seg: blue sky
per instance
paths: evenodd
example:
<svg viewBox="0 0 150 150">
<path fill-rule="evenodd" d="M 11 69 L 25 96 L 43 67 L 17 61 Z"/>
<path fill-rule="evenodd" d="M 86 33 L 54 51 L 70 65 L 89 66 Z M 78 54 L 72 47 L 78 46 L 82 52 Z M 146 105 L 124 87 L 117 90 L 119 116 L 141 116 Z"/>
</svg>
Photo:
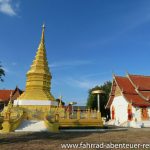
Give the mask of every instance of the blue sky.
<svg viewBox="0 0 150 150">
<path fill-rule="evenodd" d="M 81 105 L 85 104 L 88 94 L 88 90 L 94 86 L 103 84 L 106 80 L 112 80 L 112 72 L 118 75 L 124 75 L 128 71 L 129 73 L 136 74 L 150 75 L 149 59 L 150 55 L 150 0 L 128 0 L 124 1 L 116 0 L 39 0 L 0 0 L 0 60 L 6 72 L 5 82 L 0 84 L 0 89 L 14 89 L 17 84 L 23 90 L 25 87 L 25 83 L 26 79 L 25 74 L 29 69 L 36 52 L 40 40 L 42 23 L 45 22 L 46 26 L 46 31 L 45 35 L 47 54 L 48 59 L 53 78 L 52 81 L 52 93 L 57 98 L 61 94 L 65 102 L 76 101 Z"/>
</svg>

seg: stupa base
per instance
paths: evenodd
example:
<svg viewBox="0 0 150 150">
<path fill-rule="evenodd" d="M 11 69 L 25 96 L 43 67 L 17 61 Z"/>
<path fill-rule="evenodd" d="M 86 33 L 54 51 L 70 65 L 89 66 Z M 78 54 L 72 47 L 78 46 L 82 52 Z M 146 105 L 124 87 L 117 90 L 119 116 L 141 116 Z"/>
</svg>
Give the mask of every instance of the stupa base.
<svg viewBox="0 0 150 150">
<path fill-rule="evenodd" d="M 14 106 L 23 108 L 24 114 L 24 119 L 31 120 L 42 120 L 47 116 L 50 111 L 53 112 L 54 108 L 55 108 L 59 105 L 58 104 L 56 101 L 44 100 L 15 100 L 14 102 Z"/>
</svg>

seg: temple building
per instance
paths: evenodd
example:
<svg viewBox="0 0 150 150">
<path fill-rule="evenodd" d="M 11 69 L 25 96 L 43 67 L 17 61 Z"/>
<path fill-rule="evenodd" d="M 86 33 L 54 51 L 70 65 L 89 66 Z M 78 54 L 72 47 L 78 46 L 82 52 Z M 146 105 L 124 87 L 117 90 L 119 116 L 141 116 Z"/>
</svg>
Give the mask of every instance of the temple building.
<svg viewBox="0 0 150 150">
<path fill-rule="evenodd" d="M 150 76 L 135 75 L 127 74 L 127 76 L 126 77 L 118 76 L 113 75 L 113 82 L 110 95 L 106 108 L 110 108 L 111 116 L 111 120 L 107 123 L 114 125 L 122 126 L 135 127 L 150 127 Z"/>
<path fill-rule="evenodd" d="M 3 89 L 5 90 L 0 90 L 0 111 L 2 111 L 4 107 L 5 106 L 9 103 L 10 99 L 12 102 L 15 100 L 24 92 L 21 90 L 16 86 L 17 87 L 13 90 L 9 90 Z"/>
</svg>

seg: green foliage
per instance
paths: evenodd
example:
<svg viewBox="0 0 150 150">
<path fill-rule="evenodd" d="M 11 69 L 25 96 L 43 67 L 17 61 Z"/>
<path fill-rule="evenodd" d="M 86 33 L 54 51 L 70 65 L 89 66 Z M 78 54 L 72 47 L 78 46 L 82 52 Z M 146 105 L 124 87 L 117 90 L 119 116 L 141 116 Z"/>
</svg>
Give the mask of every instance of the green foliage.
<svg viewBox="0 0 150 150">
<path fill-rule="evenodd" d="M 93 95 L 92 92 L 92 91 L 97 90 L 102 90 L 106 93 L 100 95 L 100 107 L 101 115 L 104 117 L 109 116 L 109 110 L 106 110 L 105 107 L 109 98 L 109 94 L 111 90 L 111 85 L 112 85 L 111 81 L 109 81 L 105 82 L 103 85 L 99 86 L 96 86 L 93 88 L 89 90 L 89 93 L 87 101 L 87 106 L 88 108 L 97 109 L 97 95 Z"/>
<path fill-rule="evenodd" d="M 0 81 L 3 82 L 4 81 L 2 77 L 5 76 L 5 72 L 1 64 L 0 67 Z"/>
</svg>

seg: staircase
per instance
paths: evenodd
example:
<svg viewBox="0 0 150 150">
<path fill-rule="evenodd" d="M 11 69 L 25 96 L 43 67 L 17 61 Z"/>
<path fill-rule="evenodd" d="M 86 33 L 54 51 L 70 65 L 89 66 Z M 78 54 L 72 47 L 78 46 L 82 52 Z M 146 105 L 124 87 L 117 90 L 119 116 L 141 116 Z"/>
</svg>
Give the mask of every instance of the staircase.
<svg viewBox="0 0 150 150">
<path fill-rule="evenodd" d="M 126 121 L 119 124 L 120 123 L 116 123 L 118 122 L 114 120 L 110 120 L 104 124 L 107 125 L 112 125 L 126 127 L 140 128 L 145 127 L 150 127 L 150 120 L 140 121 L 134 122 L 136 121 Z"/>
<path fill-rule="evenodd" d="M 24 120 L 21 124 L 15 131 L 16 132 L 37 132 L 48 131 L 48 130 L 45 125 L 44 122 L 45 121 L 29 120 L 31 121 L 27 120 Z"/>
<path fill-rule="evenodd" d="M 142 127 L 150 127 L 150 120 L 145 121 L 137 122 L 137 124 L 138 124 Z"/>
</svg>

